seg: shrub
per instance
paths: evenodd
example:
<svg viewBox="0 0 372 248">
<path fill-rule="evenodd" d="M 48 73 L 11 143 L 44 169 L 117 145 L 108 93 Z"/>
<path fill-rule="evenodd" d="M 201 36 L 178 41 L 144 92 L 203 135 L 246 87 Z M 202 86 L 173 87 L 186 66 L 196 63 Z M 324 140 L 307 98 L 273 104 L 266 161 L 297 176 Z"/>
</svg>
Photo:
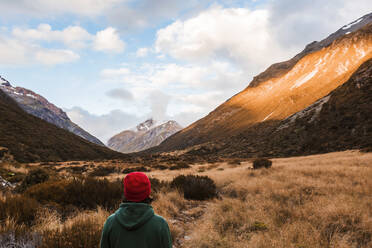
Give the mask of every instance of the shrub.
<svg viewBox="0 0 372 248">
<path fill-rule="evenodd" d="M 28 197 L 18 195 L 16 196 L 11 196 L 0 202 L 0 218 L 1 222 L 7 218 L 11 218 L 15 220 L 19 224 L 25 224 L 30 225 L 33 223 L 37 210 L 39 206 L 38 202 Z"/>
<path fill-rule="evenodd" d="M 49 178 L 49 174 L 43 169 L 34 169 L 36 170 L 31 170 L 24 179 L 21 184 L 18 188 L 17 190 L 20 192 L 22 192 L 24 191 L 31 186 L 34 185 L 42 183 L 48 180 Z"/>
<path fill-rule="evenodd" d="M 117 172 L 117 168 L 113 166 L 103 167 L 104 166 L 99 166 L 95 168 L 90 174 L 90 176 L 96 176 L 101 177 L 108 176 L 110 174 Z"/>
<path fill-rule="evenodd" d="M 239 159 L 234 159 L 232 160 L 231 160 L 227 163 L 230 165 L 241 165 L 241 160 Z"/>
<path fill-rule="evenodd" d="M 82 178 L 70 180 L 50 181 L 30 187 L 25 193 L 28 196 L 37 200 L 42 203 L 56 203 L 65 209 L 72 205 L 80 208 L 89 209 L 93 209 L 98 206 L 102 206 L 108 209 L 113 209 L 117 208 L 123 195 L 122 185 L 120 181 L 114 182 L 110 182 L 106 179 L 100 180 L 90 177 Z"/>
<path fill-rule="evenodd" d="M 165 170 L 169 168 L 168 167 L 164 165 L 160 165 L 162 164 L 153 166 L 153 168 L 161 170 Z"/>
<path fill-rule="evenodd" d="M 186 162 L 178 162 L 176 165 L 172 166 L 168 169 L 173 170 L 185 169 L 190 168 L 190 164 L 189 166 Z"/>
<path fill-rule="evenodd" d="M 205 200 L 213 198 L 217 196 L 216 186 L 213 180 L 206 176 L 199 176 L 189 175 L 185 176 L 181 175 L 172 180 L 171 185 L 172 188 L 176 188 L 184 193 L 185 199 L 198 200 Z"/>
<path fill-rule="evenodd" d="M 268 168 L 270 168 L 272 165 L 272 161 L 264 158 L 258 158 L 260 159 L 255 159 L 253 162 L 253 169 Z"/>
<path fill-rule="evenodd" d="M 132 172 L 150 172 L 151 170 L 143 166 L 141 166 L 139 167 L 126 168 L 121 172 L 124 174 L 128 174 Z"/>
<path fill-rule="evenodd" d="M 164 181 L 160 181 L 159 179 L 150 177 L 149 179 L 151 183 L 151 188 L 152 192 L 156 192 L 155 193 L 160 191 L 161 189 L 161 188 L 169 186 L 168 185 L 168 183 Z"/>
</svg>

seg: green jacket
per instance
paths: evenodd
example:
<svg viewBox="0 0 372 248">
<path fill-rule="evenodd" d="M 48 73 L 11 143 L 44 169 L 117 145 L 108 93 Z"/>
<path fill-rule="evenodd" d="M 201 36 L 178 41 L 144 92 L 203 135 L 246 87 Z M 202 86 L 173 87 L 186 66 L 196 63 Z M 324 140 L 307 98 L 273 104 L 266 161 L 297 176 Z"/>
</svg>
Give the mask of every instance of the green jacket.
<svg viewBox="0 0 372 248">
<path fill-rule="evenodd" d="M 143 203 L 122 203 L 117 211 L 106 220 L 102 233 L 100 247 L 103 248 L 172 248 L 172 241 L 171 236 L 167 222 L 160 216 L 154 214 L 154 211 L 151 205 Z"/>
</svg>

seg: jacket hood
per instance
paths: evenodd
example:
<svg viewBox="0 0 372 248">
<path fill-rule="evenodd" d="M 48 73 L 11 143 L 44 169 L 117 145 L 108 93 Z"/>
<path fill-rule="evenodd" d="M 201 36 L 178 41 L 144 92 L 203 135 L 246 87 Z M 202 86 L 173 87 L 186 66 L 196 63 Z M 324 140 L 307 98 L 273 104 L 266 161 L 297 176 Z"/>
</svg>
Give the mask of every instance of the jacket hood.
<svg viewBox="0 0 372 248">
<path fill-rule="evenodd" d="M 120 203 L 120 207 L 115 213 L 115 218 L 120 224 L 121 225 L 128 230 L 135 230 L 137 229 L 149 221 L 154 215 L 154 211 L 151 205 L 143 203 L 122 203 L 121 205 Z"/>
</svg>

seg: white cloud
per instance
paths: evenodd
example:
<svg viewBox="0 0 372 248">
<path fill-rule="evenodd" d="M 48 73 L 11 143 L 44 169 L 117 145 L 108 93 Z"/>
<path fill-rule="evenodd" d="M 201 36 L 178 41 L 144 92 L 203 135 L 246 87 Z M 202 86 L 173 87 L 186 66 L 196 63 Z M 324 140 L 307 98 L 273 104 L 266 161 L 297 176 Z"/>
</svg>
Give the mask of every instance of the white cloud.
<svg viewBox="0 0 372 248">
<path fill-rule="evenodd" d="M 99 115 L 93 114 L 79 107 L 74 107 L 70 109 L 65 109 L 67 114 L 73 122 L 77 124 L 87 131 L 95 136 L 104 142 L 105 142 L 114 135 L 124 130 L 132 127 L 137 125 L 142 119 L 134 115 L 126 113 L 120 110 L 114 110 L 104 115 Z"/>
<path fill-rule="evenodd" d="M 101 76 L 108 79 L 116 80 L 122 78 L 122 76 L 130 74 L 130 70 L 127 68 L 119 68 L 117 69 L 105 69 L 100 72 Z"/>
<path fill-rule="evenodd" d="M 12 31 L 12 35 L 17 39 L 22 40 L 28 42 L 38 42 L 42 41 L 53 42 L 61 42 L 68 47 L 76 49 L 80 48 L 84 48 L 90 46 L 96 50 L 100 51 L 109 52 L 121 52 L 124 50 L 125 44 L 120 38 L 119 34 L 117 32 L 115 28 L 109 27 L 103 30 L 99 31 L 95 34 L 91 34 L 86 30 L 79 26 L 69 26 L 62 30 L 52 30 L 52 27 L 48 24 L 43 23 L 39 25 L 36 29 L 14 28 Z"/>
<path fill-rule="evenodd" d="M 27 41 L 56 41 L 63 42 L 66 46 L 74 48 L 82 48 L 87 46 L 86 42 L 93 39 L 93 35 L 89 34 L 85 29 L 79 26 L 70 26 L 60 31 L 58 30 L 52 30 L 52 27 L 48 24 L 41 24 L 35 29 L 29 29 L 15 28 L 12 30 L 12 34 L 15 38 Z"/>
<path fill-rule="evenodd" d="M 116 29 L 111 27 L 109 27 L 104 30 L 97 32 L 96 37 L 95 37 L 93 46 L 95 50 L 107 52 L 123 52 L 125 47 L 125 43 L 121 40 L 119 34 L 118 34 Z"/>
<path fill-rule="evenodd" d="M 0 64 L 8 66 L 11 65 L 25 65 L 39 63 L 49 65 L 54 65 L 64 63 L 72 62 L 79 59 L 79 55 L 70 50 L 62 49 L 51 49 L 40 47 L 39 45 L 31 44 L 19 40 L 0 37 Z"/>
<path fill-rule="evenodd" d="M 54 49 L 40 49 L 35 55 L 36 60 L 41 63 L 47 65 L 54 65 L 58 64 L 67 63 L 74 61 L 80 58 L 81 57 L 72 51 L 68 50 L 64 50 L 58 49 L 60 50 Z"/>
<path fill-rule="evenodd" d="M 228 60 L 241 66 L 255 71 L 262 68 L 272 62 L 273 58 L 278 59 L 282 58 L 286 55 L 270 34 L 269 19 L 269 12 L 266 10 L 258 10 L 252 11 L 242 8 L 231 8 L 225 9 L 219 6 L 209 9 L 192 18 L 182 21 L 178 20 L 166 27 L 158 31 L 155 47 L 157 52 L 168 54 L 177 59 L 190 61 L 211 60 Z"/>
<path fill-rule="evenodd" d="M 0 1 L 0 9 L 7 10 L 1 15 L 7 15 L 9 10 L 14 14 L 25 14 L 33 16 L 38 17 L 52 16 L 56 14 L 75 14 L 87 16 L 96 16 L 102 14 L 106 10 L 111 8 L 116 5 L 120 3 L 125 2 L 125 0 L 61 0 L 57 1 L 45 0 L 35 0 L 31 1 L 27 0 L 14 0 L 10 1 Z"/>
<path fill-rule="evenodd" d="M 136 56 L 139 57 L 145 57 L 147 56 L 149 52 L 149 48 L 143 47 L 145 48 L 139 48 L 136 53 Z"/>
</svg>

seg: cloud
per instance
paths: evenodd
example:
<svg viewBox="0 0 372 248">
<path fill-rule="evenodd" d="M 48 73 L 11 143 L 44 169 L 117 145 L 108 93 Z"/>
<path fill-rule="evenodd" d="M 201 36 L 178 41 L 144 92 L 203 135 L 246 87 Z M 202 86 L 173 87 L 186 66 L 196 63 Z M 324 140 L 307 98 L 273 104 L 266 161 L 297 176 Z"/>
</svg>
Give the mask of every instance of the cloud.
<svg viewBox="0 0 372 248">
<path fill-rule="evenodd" d="M 70 109 L 65 109 L 67 114 L 73 122 L 77 124 L 87 131 L 95 136 L 104 142 L 105 142 L 114 135 L 124 130 L 131 128 L 135 126 L 144 119 L 131 114 L 126 113 L 121 110 L 114 110 L 104 115 L 96 115 L 89 112 L 79 107 L 74 107 Z"/>
<path fill-rule="evenodd" d="M 132 93 L 127 90 L 118 88 L 114 89 L 112 89 L 107 92 L 106 91 L 106 95 L 114 99 L 116 99 L 121 100 L 125 102 L 132 101 L 134 98 L 132 94 Z"/>
<path fill-rule="evenodd" d="M 159 120 L 165 120 L 167 115 L 167 110 L 169 102 L 171 98 L 169 95 L 165 94 L 161 91 L 153 91 L 149 96 L 151 111 L 151 115 L 154 119 Z"/>
<path fill-rule="evenodd" d="M 343 26 L 370 12 L 372 8 L 372 1 L 366 0 L 349 1 L 347 0 L 330 0 L 326 1 L 320 0 L 307 1 L 289 0 L 273 0 L 267 7 L 270 14 L 269 22 L 272 30 L 272 35 L 279 44 L 286 47 L 293 47 L 298 53 L 307 44 L 315 40 L 319 40 L 323 39 Z"/>
<path fill-rule="evenodd" d="M 199 10 L 210 4 L 210 0 L 190 0 L 186 1 L 182 0 L 171 0 L 173 1 L 165 0 L 144 0 L 138 1 L 136 5 L 122 4 L 117 6 L 108 11 L 106 15 L 110 23 L 111 23 L 120 28 L 121 31 L 136 31 L 139 29 L 155 26 L 165 20 L 171 20 L 177 18 L 181 15 L 187 13 L 189 14 Z"/>
<path fill-rule="evenodd" d="M 130 70 L 127 68 L 121 68 L 117 69 L 106 69 L 102 70 L 100 74 L 101 74 L 102 77 L 107 78 L 116 79 L 117 77 L 121 77 L 121 76 L 130 74 Z"/>
<path fill-rule="evenodd" d="M 79 26 L 69 26 L 61 31 L 57 30 L 52 30 L 52 27 L 48 24 L 43 23 L 39 25 L 36 29 L 31 29 L 15 28 L 12 30 L 12 34 L 15 38 L 26 41 L 46 41 L 50 42 L 54 41 L 63 42 L 67 46 L 73 48 L 82 48 L 87 46 L 86 42 L 93 39 L 94 36 L 89 33 L 83 28 Z"/>
<path fill-rule="evenodd" d="M 39 0 L 35 0 L 31 1 L 27 0 L 13 0 L 11 1 L 0 1 L 0 8 L 3 12 L 2 15 L 8 16 L 8 13 L 24 15 L 29 15 L 35 17 L 46 17 L 50 16 L 53 17 L 57 14 L 74 14 L 86 16 L 96 16 L 102 14 L 106 10 L 110 9 L 116 5 L 126 1 L 120 0 L 65 0 L 61 1 Z"/>
<path fill-rule="evenodd" d="M 40 49 L 35 55 L 36 60 L 41 63 L 47 65 L 54 65 L 58 64 L 67 63 L 74 61 L 80 58 L 81 57 L 72 51 L 68 50 L 47 49 Z"/>
<path fill-rule="evenodd" d="M 107 27 L 106 29 L 99 31 L 95 34 L 91 34 L 86 30 L 79 26 L 69 26 L 62 30 L 52 30 L 52 27 L 48 24 L 43 23 L 39 25 L 36 29 L 31 29 L 19 28 L 17 27 L 12 30 L 12 34 L 15 39 L 21 40 L 27 42 L 38 42 L 42 41 L 51 42 L 61 42 L 68 47 L 75 49 L 84 48 L 89 46 L 98 51 L 111 52 L 123 52 L 125 45 L 124 41 L 121 40 L 119 35 L 115 29 L 111 27 Z"/>
<path fill-rule="evenodd" d="M 136 56 L 139 57 L 146 57 L 149 52 L 149 48 L 143 47 L 145 48 L 139 48 L 136 53 Z"/>
<path fill-rule="evenodd" d="M 178 20 L 158 31 L 155 46 L 157 52 L 167 54 L 177 59 L 192 62 L 203 60 L 227 60 L 239 66 L 252 71 L 256 71 L 272 63 L 273 59 L 285 58 L 287 55 L 270 35 L 269 18 L 269 12 L 266 10 L 256 10 L 252 11 L 244 8 L 223 8 L 220 6 L 215 6 L 202 12 L 196 16 L 183 21 Z"/>
<path fill-rule="evenodd" d="M 125 44 L 120 38 L 119 34 L 118 34 L 116 29 L 111 27 L 109 27 L 104 30 L 97 32 L 96 36 L 94 40 L 93 48 L 98 51 L 111 52 L 116 52 L 120 53 L 124 51 L 125 45 Z"/>
<path fill-rule="evenodd" d="M 14 39 L 8 38 L 4 38 L 0 36 L 0 64 L 8 66 L 11 65 L 21 65 L 38 64 L 53 65 L 72 62 L 77 60 L 81 57 L 77 54 L 72 51 L 64 49 L 51 49 L 40 47 L 39 45 L 26 43 L 26 42 Z"/>
</svg>

